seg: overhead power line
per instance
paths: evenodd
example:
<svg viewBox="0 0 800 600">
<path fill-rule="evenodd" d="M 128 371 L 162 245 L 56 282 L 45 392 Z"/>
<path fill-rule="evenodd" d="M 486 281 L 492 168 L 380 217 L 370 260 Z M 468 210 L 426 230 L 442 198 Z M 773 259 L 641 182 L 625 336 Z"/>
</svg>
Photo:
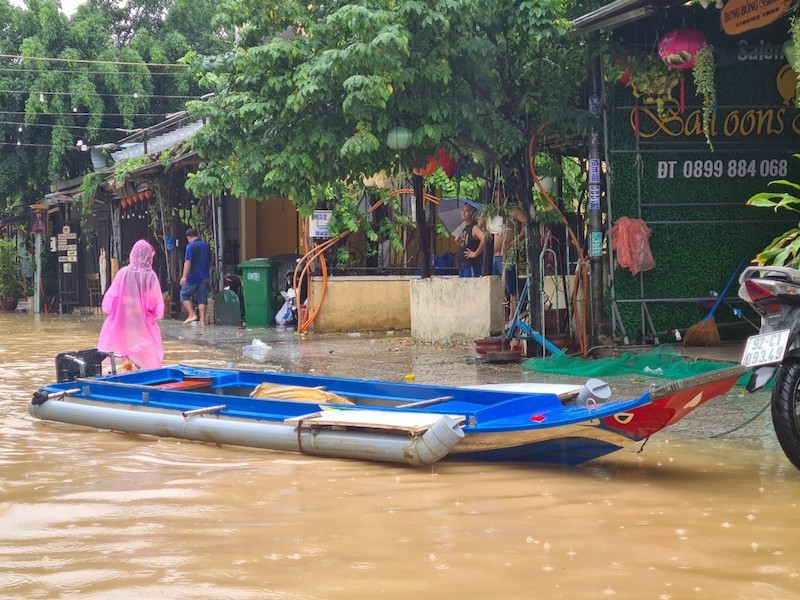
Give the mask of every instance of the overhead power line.
<svg viewBox="0 0 800 600">
<path fill-rule="evenodd" d="M 0 120 L 0 125 L 12 125 L 17 127 L 18 131 L 30 127 L 40 127 L 70 129 L 74 129 L 83 131 L 87 129 L 87 126 L 77 125 L 61 125 L 49 123 L 27 123 L 16 121 L 6 121 Z M 114 127 L 98 127 L 96 128 L 92 128 L 98 131 L 112 131 L 126 133 L 134 133 L 143 128 L 134 128 L 134 129 Z"/>
<path fill-rule="evenodd" d="M 152 117 L 167 118 L 171 113 L 137 113 L 133 114 L 111 113 L 104 112 L 99 114 L 96 116 L 106 117 Z M 87 117 L 95 116 L 93 113 L 79 112 L 51 112 L 37 111 L 35 115 L 60 116 Z M 25 115 L 29 113 L 22 111 L 6 111 L 0 110 L 0 115 Z"/>
<path fill-rule="evenodd" d="M 119 97 L 136 97 L 151 98 L 174 99 L 200 99 L 200 96 L 178 95 L 139 94 L 138 92 L 132 92 L 128 94 L 101 93 L 103 92 L 95 94 L 98 96 Z M 69 92 L 64 92 L 42 91 L 38 92 L 29 90 L 6 90 L 0 89 L 0 93 L 19 94 L 27 94 L 31 95 L 40 94 L 55 96 L 72 96 L 73 94 Z"/>
<path fill-rule="evenodd" d="M 101 75 L 130 75 L 143 76 L 147 75 L 156 76 L 169 76 L 173 77 L 186 75 L 185 73 L 177 72 L 154 72 L 144 73 L 133 71 L 120 71 L 111 73 L 106 71 L 61 70 L 53 71 L 44 71 L 37 69 L 31 69 L 8 67 L 0 67 L 0 72 L 27 73 L 48 74 L 52 73 L 63 74 Z"/>
<path fill-rule="evenodd" d="M 7 54 L 0 54 L 0 58 L 19 60 L 72 63 L 87 64 L 103 64 L 129 66 L 138 66 L 176 68 L 187 68 L 188 64 L 160 63 L 136 62 L 114 61 L 107 61 L 83 59 L 69 59 L 50 57 L 36 57 Z"/>
<path fill-rule="evenodd" d="M 0 142 L 0 146 L 28 147 L 32 147 L 51 148 L 56 147 L 52 144 L 36 144 L 16 142 Z M 70 145 L 65 147 L 70 148 Z"/>
</svg>

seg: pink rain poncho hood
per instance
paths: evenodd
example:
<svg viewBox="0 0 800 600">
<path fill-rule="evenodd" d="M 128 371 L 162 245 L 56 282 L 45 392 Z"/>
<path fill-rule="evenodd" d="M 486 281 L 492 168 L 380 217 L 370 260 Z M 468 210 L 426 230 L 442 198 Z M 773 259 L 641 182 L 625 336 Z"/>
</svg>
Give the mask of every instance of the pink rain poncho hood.
<svg viewBox="0 0 800 600">
<path fill-rule="evenodd" d="M 131 249 L 129 265 L 119 270 L 103 298 L 102 307 L 107 316 L 100 333 L 97 348 L 102 351 L 111 352 L 128 358 L 142 369 L 157 368 L 161 366 L 163 358 L 163 348 L 160 330 L 155 320 L 163 318 L 164 302 L 158 278 L 152 268 L 152 263 L 155 253 L 153 247 L 146 241 L 138 240 Z"/>
</svg>

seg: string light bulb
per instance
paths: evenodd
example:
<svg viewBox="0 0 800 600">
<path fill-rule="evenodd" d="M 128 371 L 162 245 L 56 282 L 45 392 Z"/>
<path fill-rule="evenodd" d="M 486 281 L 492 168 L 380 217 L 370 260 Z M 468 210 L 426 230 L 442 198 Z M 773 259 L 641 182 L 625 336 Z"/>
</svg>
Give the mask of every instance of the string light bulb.
<svg viewBox="0 0 800 600">
<path fill-rule="evenodd" d="M 39 97 L 39 101 L 42 103 L 44 103 L 45 99 L 44 94 L 40 92 Z"/>
<path fill-rule="evenodd" d="M 724 0 L 716 0 L 715 6 L 718 10 L 722 10 L 724 7 Z"/>
<path fill-rule="evenodd" d="M 139 97 L 138 92 L 134 92 L 133 97 L 134 99 L 138 99 Z"/>
<path fill-rule="evenodd" d="M 23 130 L 22 126 L 20 125 L 18 128 L 18 132 L 20 132 L 20 134 Z"/>
</svg>

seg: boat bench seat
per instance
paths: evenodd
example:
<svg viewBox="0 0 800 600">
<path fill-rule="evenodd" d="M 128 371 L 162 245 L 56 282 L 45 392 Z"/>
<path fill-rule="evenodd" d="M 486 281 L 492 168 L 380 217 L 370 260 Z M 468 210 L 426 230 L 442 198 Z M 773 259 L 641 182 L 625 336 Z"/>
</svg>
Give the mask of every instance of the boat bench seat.
<svg viewBox="0 0 800 600">
<path fill-rule="evenodd" d="M 554 410 L 563 411 L 562 402 L 556 394 L 538 394 L 534 396 L 527 396 L 516 398 L 510 400 L 485 407 L 478 411 L 476 416 L 480 422 L 500 420 L 510 417 L 517 417 L 518 420 L 520 414 L 542 415 Z"/>
<path fill-rule="evenodd" d="M 457 413 L 455 414 L 468 413 L 470 414 L 486 408 L 486 405 L 482 404 L 464 401 L 452 400 L 436 405 L 435 409 L 431 408 L 428 412 L 446 413 Z"/>
<path fill-rule="evenodd" d="M 423 433 L 433 426 L 442 419 L 448 417 L 461 425 L 465 418 L 461 415 L 447 415 L 435 413 L 422 413 L 398 411 L 387 411 L 355 409 L 329 409 L 285 419 L 285 423 L 301 428 L 307 428 L 323 426 L 353 427 L 367 429 L 403 431 L 416 434 Z"/>
</svg>

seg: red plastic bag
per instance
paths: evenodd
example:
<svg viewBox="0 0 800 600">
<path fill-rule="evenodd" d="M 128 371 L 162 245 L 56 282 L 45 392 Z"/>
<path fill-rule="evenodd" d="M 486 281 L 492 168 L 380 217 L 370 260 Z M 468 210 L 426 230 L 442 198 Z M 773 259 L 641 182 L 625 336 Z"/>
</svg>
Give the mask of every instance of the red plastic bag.
<svg viewBox="0 0 800 600">
<path fill-rule="evenodd" d="M 651 231 L 642 220 L 625 217 L 620 217 L 612 228 L 611 232 L 613 249 L 620 267 L 630 270 L 633 275 L 655 268 L 655 262 L 653 258 L 649 244 L 649 238 Z"/>
</svg>

